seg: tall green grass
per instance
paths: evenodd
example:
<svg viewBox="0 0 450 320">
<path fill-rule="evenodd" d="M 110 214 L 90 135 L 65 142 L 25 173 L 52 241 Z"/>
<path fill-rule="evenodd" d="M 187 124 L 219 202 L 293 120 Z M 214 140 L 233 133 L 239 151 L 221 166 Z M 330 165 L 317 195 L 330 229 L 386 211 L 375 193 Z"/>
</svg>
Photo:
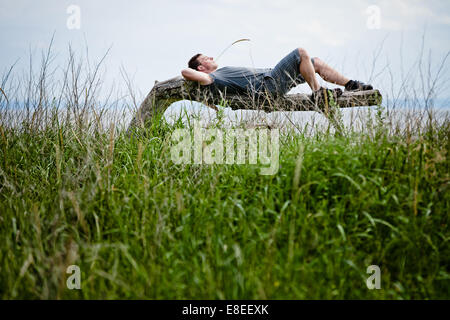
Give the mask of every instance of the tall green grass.
<svg viewBox="0 0 450 320">
<path fill-rule="evenodd" d="M 170 160 L 169 127 L 158 124 L 147 130 L 147 137 L 132 139 L 117 131 L 95 135 L 78 133 L 70 128 L 33 132 L 2 127 L 0 150 L 1 165 L 0 284 L 2 298 L 177 298 L 262 299 L 350 298 L 449 298 L 449 159 L 449 123 L 430 136 L 425 132 L 411 142 L 401 137 L 354 135 L 336 137 L 325 134 L 308 137 L 297 135 L 282 136 L 280 170 L 275 176 L 261 176 L 257 167 L 248 165 L 174 165 Z M 65 285 L 67 265 L 78 264 L 82 272 L 82 290 L 68 290 Z M 382 290 L 368 290 L 365 283 L 367 265 L 379 264 L 382 274 Z"/>
<path fill-rule="evenodd" d="M 180 123 L 173 128 L 157 117 L 150 128 L 139 129 L 139 134 L 129 138 L 116 124 L 102 125 L 100 112 L 81 102 L 89 99 L 79 82 L 75 84 L 73 73 L 64 89 L 74 94 L 58 109 L 52 99 L 41 99 L 43 92 L 30 90 L 30 110 L 11 126 L 14 113 L 2 99 L 0 135 L 0 298 L 5 299 L 353 299 L 450 299 L 449 201 L 449 173 L 450 125 L 447 118 L 440 126 L 435 124 L 393 132 L 381 114 L 371 120 L 363 132 L 342 131 L 337 134 L 327 131 L 310 135 L 289 131 L 282 134 L 280 144 L 280 169 L 275 176 L 262 176 L 255 165 L 174 165 L 170 159 L 170 134 Z M 73 263 L 81 268 L 81 290 L 68 290 L 66 268 Z M 378 265 L 381 270 L 381 290 L 369 290 L 366 285 L 368 265 Z"/>
</svg>

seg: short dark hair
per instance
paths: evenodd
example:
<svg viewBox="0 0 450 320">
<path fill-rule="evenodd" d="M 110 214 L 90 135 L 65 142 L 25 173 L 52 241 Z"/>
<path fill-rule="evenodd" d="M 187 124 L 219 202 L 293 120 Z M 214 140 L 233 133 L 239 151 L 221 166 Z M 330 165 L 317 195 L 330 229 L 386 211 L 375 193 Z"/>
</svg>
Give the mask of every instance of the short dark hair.
<svg viewBox="0 0 450 320">
<path fill-rule="evenodd" d="M 189 60 L 188 65 L 188 67 L 194 69 L 194 70 L 198 70 L 197 68 L 202 64 L 198 61 L 198 57 L 202 54 L 199 53 L 195 55 Z"/>
</svg>

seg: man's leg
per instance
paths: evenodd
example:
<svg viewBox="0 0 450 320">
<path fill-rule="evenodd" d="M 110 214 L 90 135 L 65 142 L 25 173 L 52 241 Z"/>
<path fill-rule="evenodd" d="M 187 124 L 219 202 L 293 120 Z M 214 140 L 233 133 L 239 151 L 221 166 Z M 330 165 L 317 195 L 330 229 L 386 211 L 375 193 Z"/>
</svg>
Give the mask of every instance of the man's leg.
<svg viewBox="0 0 450 320">
<path fill-rule="evenodd" d="M 317 73 L 321 76 L 321 78 L 328 82 L 333 83 L 344 86 L 350 80 L 329 66 L 324 62 L 320 59 L 316 57 L 313 58 L 314 62 L 314 66 L 309 55 L 306 50 L 302 48 L 298 48 L 301 59 L 300 68 L 300 72 L 313 91 L 319 89 L 320 86 L 314 74 Z"/>
<path fill-rule="evenodd" d="M 311 59 L 307 51 L 302 48 L 298 48 L 299 53 L 301 58 L 299 69 L 300 72 L 303 77 L 313 91 L 320 89 L 320 86 L 318 81 L 317 80 L 315 75 L 316 71 L 311 61 Z"/>
<path fill-rule="evenodd" d="M 345 77 L 341 74 L 332 68 L 320 59 L 316 57 L 314 57 L 314 63 L 315 71 L 320 75 L 322 79 L 328 82 L 336 84 L 343 86 L 348 83 L 349 79 Z"/>
<path fill-rule="evenodd" d="M 316 57 L 313 58 L 314 63 L 312 63 L 309 55 L 306 50 L 302 48 L 298 48 L 299 53 L 301 58 L 299 70 L 301 74 L 305 80 L 309 85 L 314 92 L 320 88 L 320 86 L 314 74 L 317 73 L 321 76 L 321 78 L 328 82 L 343 86 L 345 86 L 346 91 L 350 91 L 371 90 L 373 89 L 372 85 L 368 84 L 355 80 L 351 80 L 347 78 L 332 68 L 320 59 Z M 337 88 L 332 90 L 338 90 Z"/>
</svg>

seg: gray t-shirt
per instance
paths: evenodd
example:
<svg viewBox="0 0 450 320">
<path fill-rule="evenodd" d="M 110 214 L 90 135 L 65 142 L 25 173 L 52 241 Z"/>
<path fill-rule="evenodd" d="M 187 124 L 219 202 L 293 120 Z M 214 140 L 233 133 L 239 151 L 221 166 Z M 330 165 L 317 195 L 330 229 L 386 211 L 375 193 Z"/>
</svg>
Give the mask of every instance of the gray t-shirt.
<svg viewBox="0 0 450 320">
<path fill-rule="evenodd" d="M 221 91 L 225 91 L 228 93 L 247 93 L 253 91 L 258 91 L 262 84 L 265 76 L 269 76 L 272 69 L 268 68 L 257 68 L 235 67 L 223 67 L 209 74 L 213 78 L 213 82 L 210 86 Z"/>
</svg>

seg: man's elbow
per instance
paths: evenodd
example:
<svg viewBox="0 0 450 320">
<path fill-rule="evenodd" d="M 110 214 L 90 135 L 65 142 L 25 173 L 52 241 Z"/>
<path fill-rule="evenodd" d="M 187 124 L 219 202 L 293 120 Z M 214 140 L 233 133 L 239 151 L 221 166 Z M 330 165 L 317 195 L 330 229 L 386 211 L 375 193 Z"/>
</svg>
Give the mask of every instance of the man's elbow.
<svg viewBox="0 0 450 320">
<path fill-rule="evenodd" d="M 185 69 L 184 68 L 181 72 L 182 76 L 187 80 L 190 80 L 188 79 L 189 75 L 189 70 Z"/>
</svg>

